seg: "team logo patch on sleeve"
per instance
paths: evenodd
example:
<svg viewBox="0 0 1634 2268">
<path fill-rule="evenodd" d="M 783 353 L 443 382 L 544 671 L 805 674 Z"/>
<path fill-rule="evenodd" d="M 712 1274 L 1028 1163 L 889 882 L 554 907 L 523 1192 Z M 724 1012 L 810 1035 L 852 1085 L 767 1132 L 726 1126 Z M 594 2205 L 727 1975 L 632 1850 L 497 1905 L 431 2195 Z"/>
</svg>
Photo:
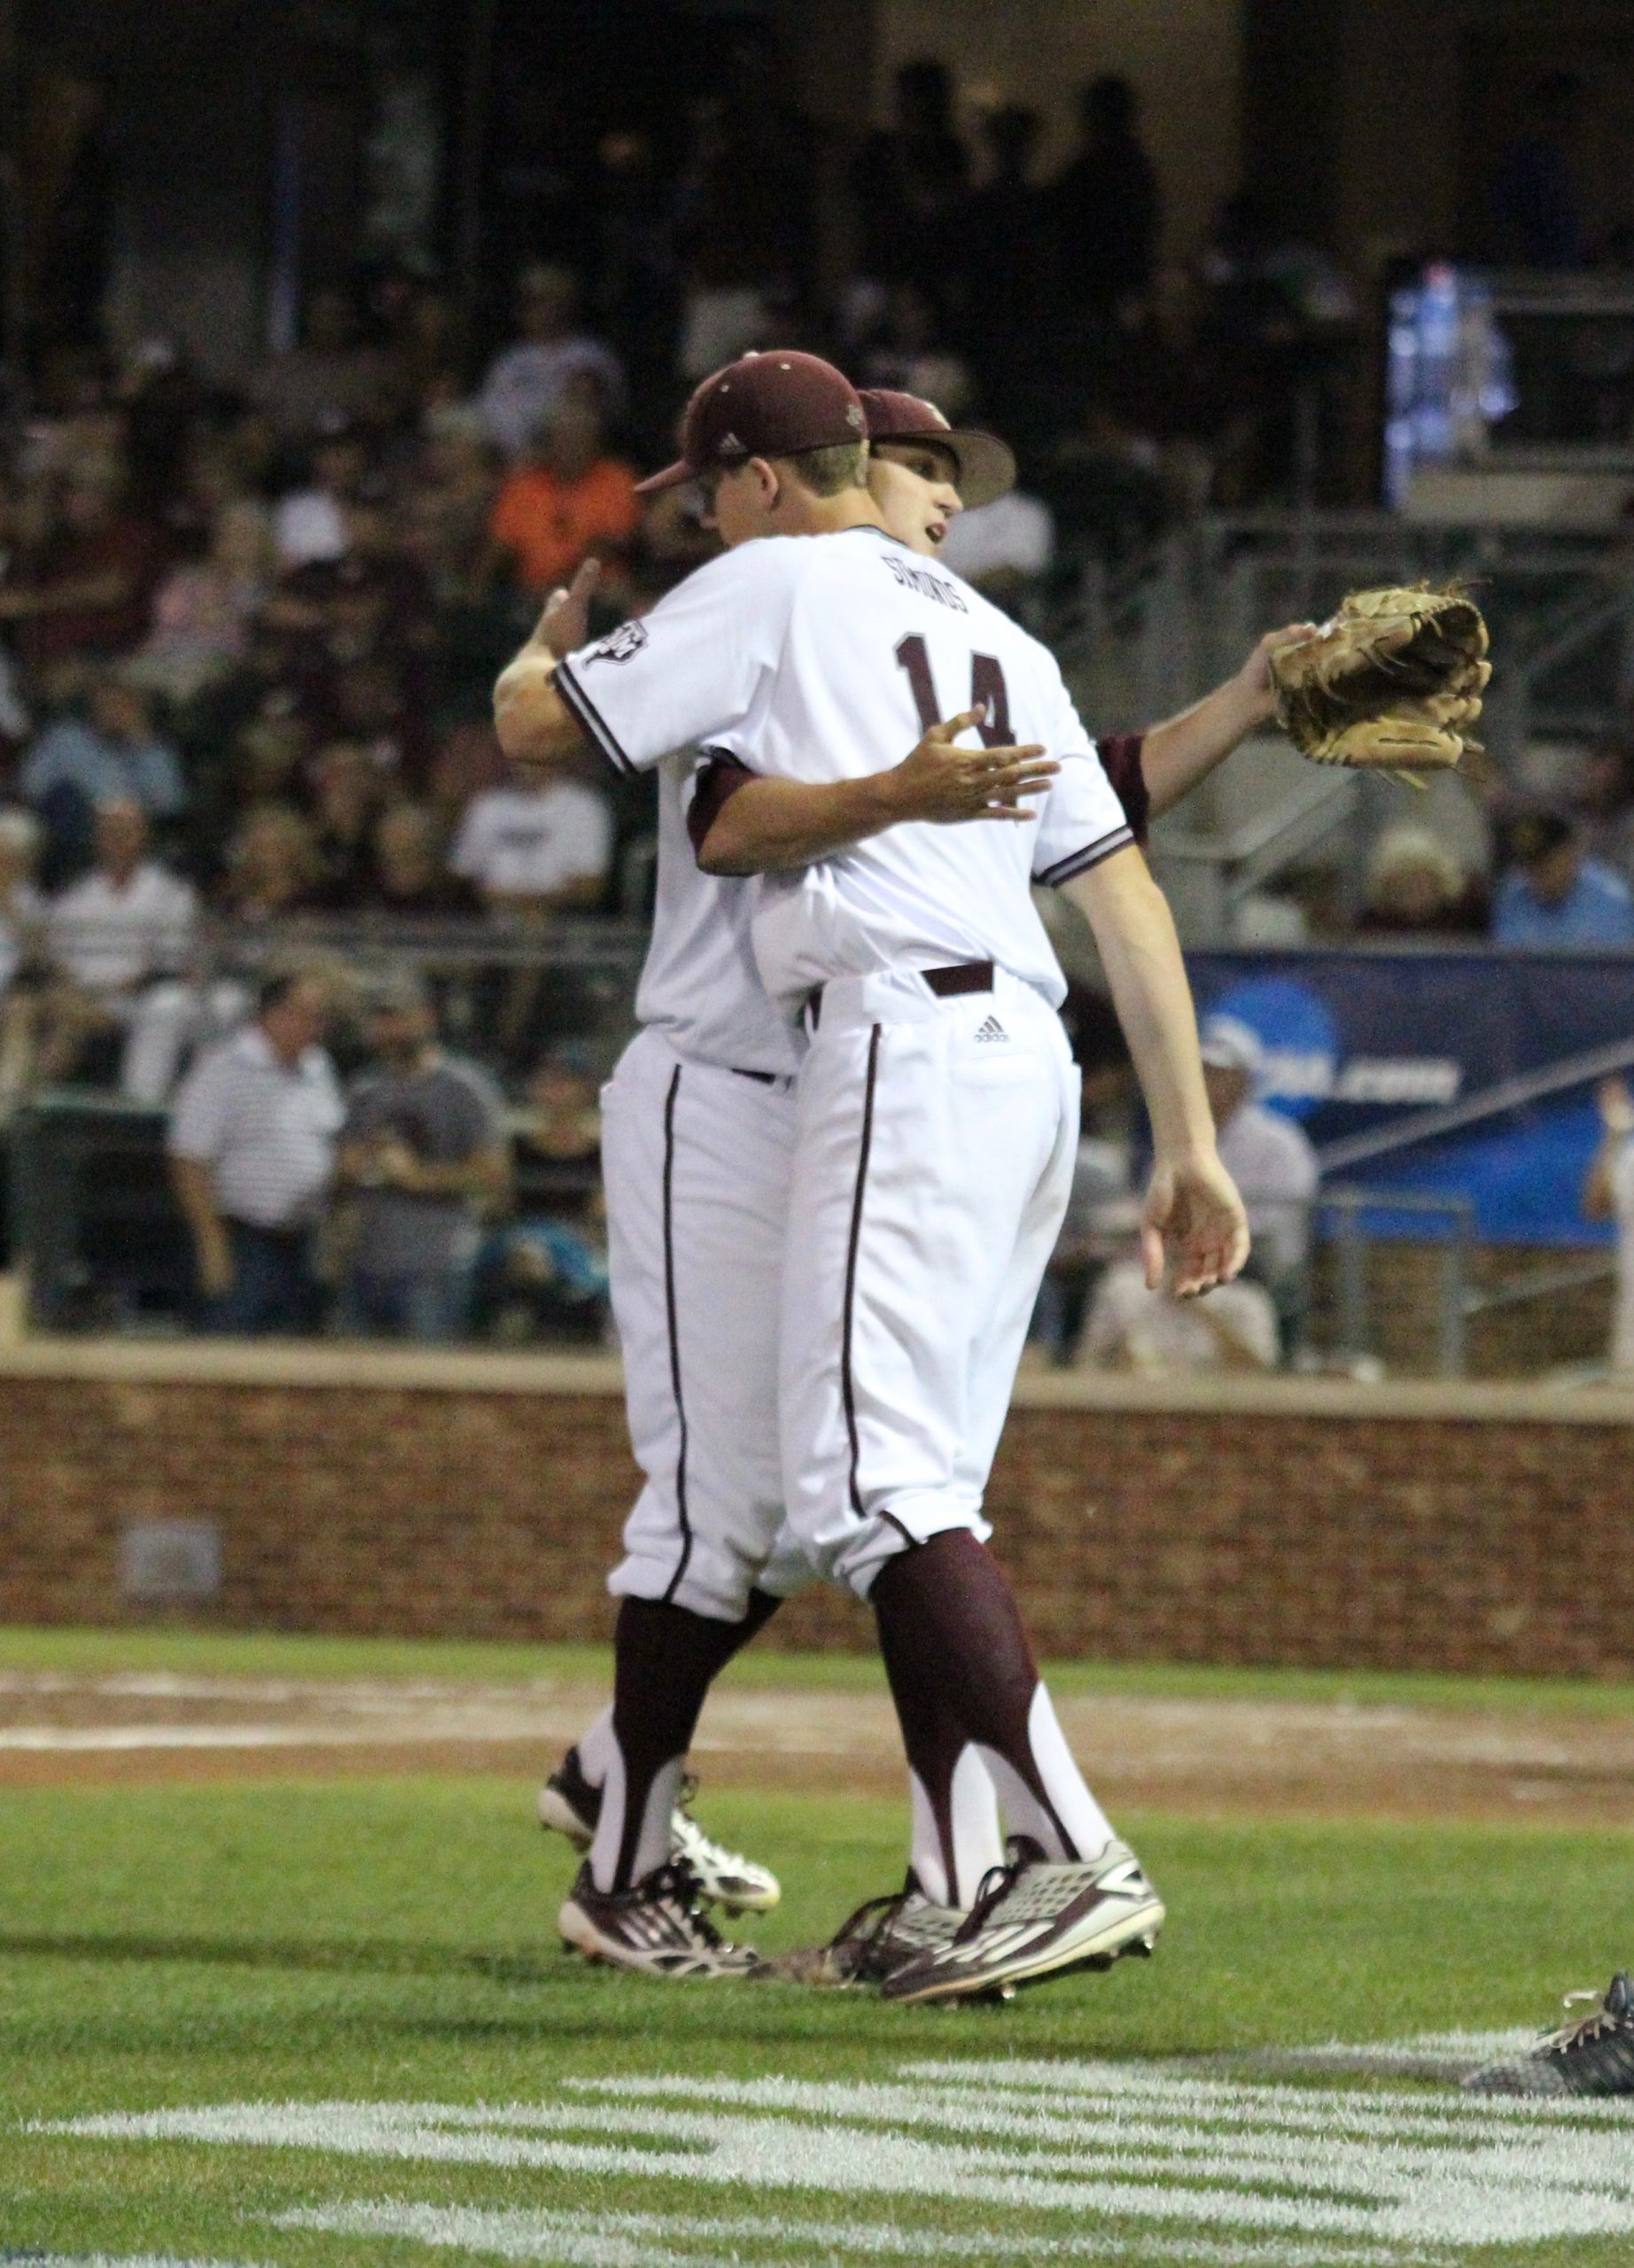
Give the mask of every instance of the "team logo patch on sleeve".
<svg viewBox="0 0 1634 2268">
<path fill-rule="evenodd" d="M 597 662 L 624 663 L 631 659 L 648 644 L 649 634 L 644 625 L 636 620 L 626 623 L 589 649 L 583 656 L 582 667 Z"/>
</svg>

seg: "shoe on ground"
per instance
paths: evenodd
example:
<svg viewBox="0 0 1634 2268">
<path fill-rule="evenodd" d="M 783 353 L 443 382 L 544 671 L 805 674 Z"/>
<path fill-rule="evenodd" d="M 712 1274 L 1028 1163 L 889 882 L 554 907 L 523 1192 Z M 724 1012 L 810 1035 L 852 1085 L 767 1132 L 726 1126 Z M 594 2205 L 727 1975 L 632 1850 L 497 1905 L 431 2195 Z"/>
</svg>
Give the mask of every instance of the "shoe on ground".
<svg viewBox="0 0 1634 2268">
<path fill-rule="evenodd" d="M 716 1978 L 750 1976 L 760 1967 L 753 1949 L 724 1941 L 702 1911 L 696 1880 L 683 1860 L 671 1860 L 625 1891 L 603 1892 L 595 1885 L 587 1860 L 582 1866 L 569 1897 L 559 1911 L 558 1926 L 564 1946 L 589 1960 L 665 1978 Z"/>
<path fill-rule="evenodd" d="M 696 1876 L 702 1901 L 720 1906 L 728 1915 L 770 1910 L 781 1901 L 781 1884 L 774 1873 L 708 1837 L 692 1816 L 689 1807 L 696 1788 L 696 1780 L 689 1775 L 671 1821 L 672 1856 L 684 1860 Z M 593 1841 L 601 1810 L 602 1790 L 587 1782 L 576 1745 L 541 1790 L 537 1808 L 542 1826 L 564 1835 L 578 1850 L 587 1850 Z"/>
<path fill-rule="evenodd" d="M 882 1986 L 890 1976 L 950 1944 L 967 1918 L 964 1910 L 937 1904 L 923 1892 L 911 1868 L 900 1891 L 868 1900 L 850 1915 L 827 1946 L 793 1950 L 766 1961 L 758 1973 L 763 1977 L 825 1987 Z"/>
<path fill-rule="evenodd" d="M 1590 1991 L 1566 1995 L 1565 2006 L 1594 2001 L 1592 2011 L 1569 2020 L 1518 2057 L 1495 2062 L 1466 2077 L 1462 2084 L 1467 2090 L 1481 2093 L 1533 2096 L 1602 2096 L 1634 2093 L 1634 1990 L 1628 1971 L 1615 1974 L 1603 2000 Z"/>
<path fill-rule="evenodd" d="M 974 1906 L 951 1942 L 896 1969 L 881 1984 L 882 1998 L 907 2003 L 997 1995 L 1007 1999 L 1023 1984 L 1086 1967 L 1108 1967 L 1124 1953 L 1150 1953 L 1166 1911 L 1128 1845 L 1115 1840 L 1093 1861 L 1051 1862 L 1031 1839 L 1015 1836 L 1008 1845 L 1011 1857 L 984 1881 Z"/>
</svg>

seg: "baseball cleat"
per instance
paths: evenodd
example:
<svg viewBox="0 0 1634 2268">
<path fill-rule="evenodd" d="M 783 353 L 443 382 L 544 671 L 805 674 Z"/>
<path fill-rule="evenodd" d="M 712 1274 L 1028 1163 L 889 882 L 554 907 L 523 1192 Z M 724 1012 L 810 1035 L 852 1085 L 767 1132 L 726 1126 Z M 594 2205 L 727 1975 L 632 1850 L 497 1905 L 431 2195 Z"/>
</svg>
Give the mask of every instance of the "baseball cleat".
<svg viewBox="0 0 1634 2268">
<path fill-rule="evenodd" d="M 696 1879 L 683 1861 L 672 1860 L 623 1891 L 603 1892 L 596 1887 L 587 1860 L 557 1918 L 564 1948 L 582 1953 L 587 1960 L 666 1978 L 712 1978 L 749 1976 L 760 1965 L 751 1948 L 731 1945 L 721 1938 L 701 1910 Z"/>
<path fill-rule="evenodd" d="M 1165 1917 L 1164 1907 L 1128 1845 L 1115 1840 L 1093 1861 L 1049 1862 L 1029 1837 L 1012 1837 L 1008 1863 L 990 1872 L 971 1910 L 951 1942 L 893 1971 L 881 1984 L 882 1998 L 908 2003 L 995 1995 L 1007 1999 L 1022 1984 L 1085 1967 L 1108 1968 L 1121 1953 L 1149 1952 Z"/>
<path fill-rule="evenodd" d="M 758 1973 L 765 1977 L 821 1986 L 883 1985 L 886 1978 L 918 1960 L 949 1945 L 967 1918 L 964 1910 L 936 1904 L 925 1895 L 911 1868 L 901 1890 L 866 1902 L 852 1914 L 827 1946 L 798 1949 L 766 1960 Z"/>
<path fill-rule="evenodd" d="M 691 1815 L 689 1807 L 696 1789 L 696 1778 L 688 1775 L 671 1821 L 672 1856 L 685 1861 L 696 1878 L 698 1897 L 705 1903 L 720 1905 L 729 1915 L 772 1909 L 781 1899 L 780 1880 L 769 1870 L 707 1836 Z M 542 1826 L 564 1836 L 580 1851 L 589 1849 L 601 1814 L 602 1792 L 586 1778 L 577 1748 L 573 1746 L 539 1792 L 538 1813 Z"/>
<path fill-rule="evenodd" d="M 768 1911 L 781 1900 L 781 1884 L 773 1871 L 729 1849 L 705 1834 L 691 1814 L 690 1806 L 696 1790 L 696 1779 L 689 1774 L 683 1783 L 680 1799 L 671 1815 L 672 1854 L 692 1870 L 703 1900 L 720 1906 L 728 1915 Z"/>
<path fill-rule="evenodd" d="M 585 1775 L 577 1745 L 569 1748 L 560 1765 L 539 1790 L 538 1814 L 542 1827 L 564 1835 L 577 1849 L 587 1850 L 592 1843 L 600 1814 L 603 1793 Z"/>
<path fill-rule="evenodd" d="M 1571 2019 L 1517 2057 L 1491 2063 L 1464 2078 L 1463 2087 L 1474 2093 L 1531 2096 L 1599 2096 L 1634 2093 L 1634 1990 L 1628 1971 L 1615 1974 L 1602 2000 L 1591 1991 L 1565 1995 L 1565 2005 L 1595 2002 L 1591 2012 Z"/>
</svg>

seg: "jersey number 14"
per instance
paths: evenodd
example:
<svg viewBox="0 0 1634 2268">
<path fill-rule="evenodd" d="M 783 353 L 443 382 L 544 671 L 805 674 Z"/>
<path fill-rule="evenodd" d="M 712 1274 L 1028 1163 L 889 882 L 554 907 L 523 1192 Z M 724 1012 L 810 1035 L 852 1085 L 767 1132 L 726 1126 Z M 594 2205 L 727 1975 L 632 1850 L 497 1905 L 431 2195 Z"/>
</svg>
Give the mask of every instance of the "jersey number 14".
<svg viewBox="0 0 1634 2268">
<path fill-rule="evenodd" d="M 1011 744 L 1011 733 L 1006 681 L 1000 659 L 987 654 L 972 654 L 970 708 L 985 705 L 985 720 L 977 728 L 982 742 L 989 748 Z M 927 732 L 942 720 L 944 713 L 938 703 L 925 639 L 916 633 L 904 637 L 894 649 L 896 660 L 908 678 L 922 730 Z"/>
</svg>

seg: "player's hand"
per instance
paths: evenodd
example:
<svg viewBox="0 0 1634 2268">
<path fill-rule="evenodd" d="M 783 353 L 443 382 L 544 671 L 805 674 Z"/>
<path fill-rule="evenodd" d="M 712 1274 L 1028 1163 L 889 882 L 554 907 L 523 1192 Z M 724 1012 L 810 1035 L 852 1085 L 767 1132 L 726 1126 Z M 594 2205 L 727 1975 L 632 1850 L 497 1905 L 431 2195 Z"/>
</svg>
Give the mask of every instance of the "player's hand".
<svg viewBox="0 0 1634 2268">
<path fill-rule="evenodd" d="M 1597 1100 L 1603 1126 L 1608 1134 L 1622 1137 L 1634 1133 L 1634 1101 L 1626 1081 L 1617 1076 L 1602 1081 L 1597 1091 Z"/>
<path fill-rule="evenodd" d="M 530 642 L 560 659 L 578 650 L 587 639 L 589 602 L 600 578 L 600 562 L 593 556 L 582 562 L 567 586 L 554 590 L 546 602 Z"/>
<path fill-rule="evenodd" d="M 1286 625 L 1264 633 L 1251 650 L 1238 673 L 1238 680 L 1259 722 L 1268 719 L 1274 713 L 1276 696 L 1271 673 L 1272 655 L 1287 647 L 1303 642 L 1319 633 L 1320 625 L 1306 621 Z"/>
<path fill-rule="evenodd" d="M 1192 1297 L 1233 1279 L 1241 1270 L 1249 1251 L 1249 1226 L 1241 1195 L 1216 1154 L 1210 1153 L 1171 1165 L 1158 1161 L 1142 1208 L 1140 1239 L 1145 1279 L 1148 1289 L 1168 1288 L 1177 1297 Z"/>
<path fill-rule="evenodd" d="M 930 726 L 905 761 L 884 776 L 884 785 L 899 819 L 955 825 L 974 820 L 1030 821 L 1037 815 L 1022 799 L 1044 794 L 1061 768 L 1039 745 L 1007 745 L 965 750 L 955 745 L 959 735 L 985 721 L 986 708 L 977 707 Z"/>
</svg>

